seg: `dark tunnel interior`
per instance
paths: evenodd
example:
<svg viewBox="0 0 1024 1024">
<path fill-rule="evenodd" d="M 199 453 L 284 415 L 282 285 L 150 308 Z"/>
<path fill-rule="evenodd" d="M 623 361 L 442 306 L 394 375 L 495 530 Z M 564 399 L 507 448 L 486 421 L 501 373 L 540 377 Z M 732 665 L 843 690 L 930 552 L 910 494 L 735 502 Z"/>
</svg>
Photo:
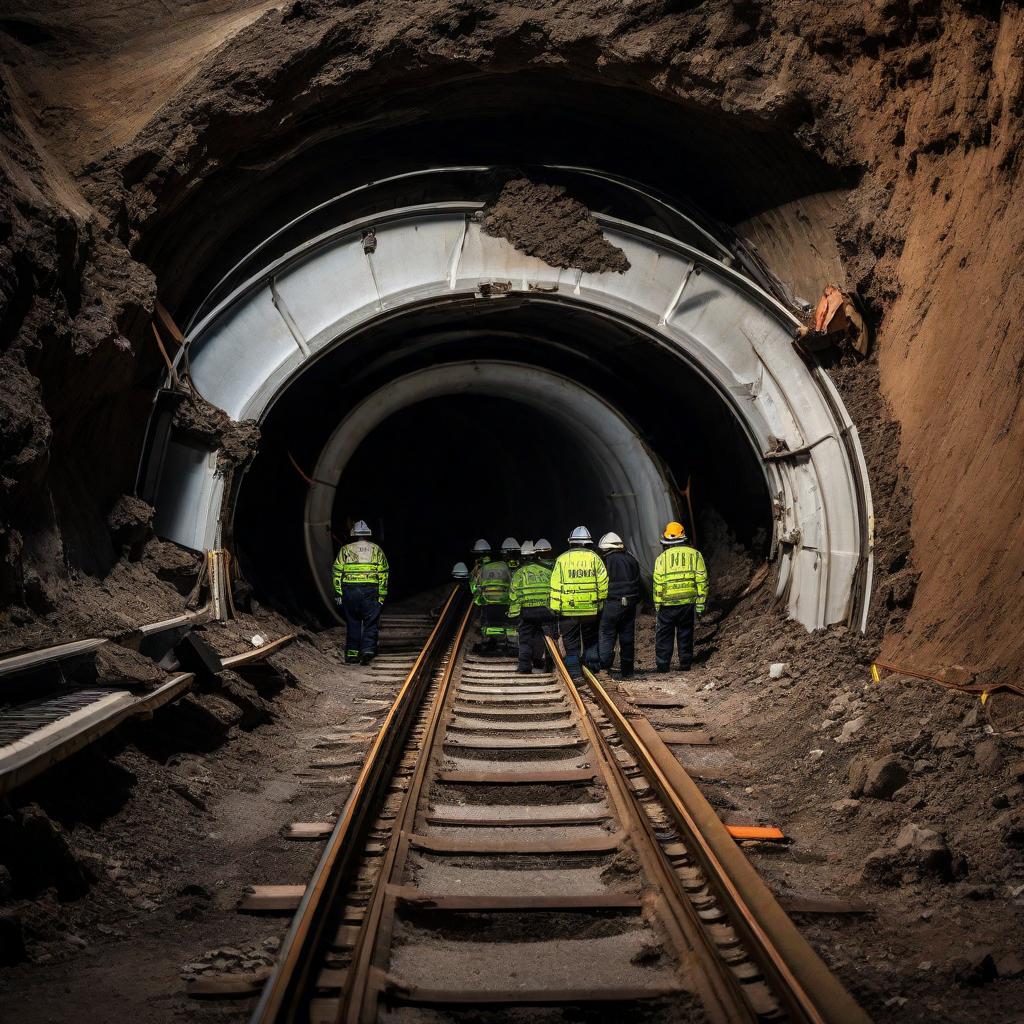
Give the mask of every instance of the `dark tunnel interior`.
<svg viewBox="0 0 1024 1024">
<path fill-rule="evenodd" d="M 316 618 L 324 613 L 309 570 L 303 528 L 308 478 L 329 435 L 358 402 L 402 376 L 457 360 L 504 360 L 543 368 L 573 379 L 600 397 L 632 426 L 669 481 L 675 506 L 691 531 L 710 515 L 717 515 L 736 539 L 764 554 L 771 535 L 771 506 L 761 466 L 735 414 L 701 375 L 637 330 L 560 302 L 532 301 L 503 305 L 461 303 L 404 314 L 350 339 L 321 358 L 285 390 L 265 418 L 259 452 L 242 481 L 234 509 L 234 539 L 244 573 L 262 596 L 293 614 Z M 591 460 L 566 424 L 516 399 L 460 395 L 424 400 L 392 415 L 368 434 L 344 470 L 332 517 L 336 544 L 343 540 L 349 521 L 367 519 L 390 556 L 395 597 L 442 583 L 479 535 L 497 544 L 505 536 L 546 536 L 559 552 L 571 527 L 584 522 L 595 534 L 621 528 Z M 694 525 L 682 491 L 691 483 Z"/>
</svg>

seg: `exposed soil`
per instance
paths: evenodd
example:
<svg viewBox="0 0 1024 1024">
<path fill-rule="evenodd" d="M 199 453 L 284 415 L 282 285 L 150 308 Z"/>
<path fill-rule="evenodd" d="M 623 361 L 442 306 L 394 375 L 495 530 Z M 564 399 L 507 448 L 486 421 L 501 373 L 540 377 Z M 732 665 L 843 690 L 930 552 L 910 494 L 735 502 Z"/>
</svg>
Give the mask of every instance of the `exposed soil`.
<svg viewBox="0 0 1024 1024">
<path fill-rule="evenodd" d="M 566 188 L 537 183 L 521 178 L 508 182 L 494 201 L 483 212 L 482 228 L 485 233 L 507 239 L 520 252 L 542 259 L 551 267 L 576 268 L 588 273 L 609 272 L 623 272 L 629 269 L 629 262 L 622 250 L 608 242 L 590 210 L 583 204 L 566 195 Z"/>
</svg>

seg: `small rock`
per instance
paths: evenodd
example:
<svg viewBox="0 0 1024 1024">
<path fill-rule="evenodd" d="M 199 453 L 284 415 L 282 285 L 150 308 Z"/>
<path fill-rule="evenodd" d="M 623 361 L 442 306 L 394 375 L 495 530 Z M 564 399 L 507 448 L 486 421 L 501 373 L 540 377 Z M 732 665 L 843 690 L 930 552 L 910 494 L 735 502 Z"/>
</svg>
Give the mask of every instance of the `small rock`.
<svg viewBox="0 0 1024 1024">
<path fill-rule="evenodd" d="M 893 754 L 869 761 L 864 767 L 863 776 L 858 775 L 860 792 L 853 792 L 851 787 L 851 795 L 856 796 L 862 795 L 883 800 L 890 800 L 894 793 L 907 782 L 909 776 L 906 770 L 898 759 Z"/>
<path fill-rule="evenodd" d="M 266 642 L 265 638 L 260 634 L 256 633 L 251 638 L 251 643 L 253 647 L 258 648 L 264 646 Z"/>
<path fill-rule="evenodd" d="M 1024 976 L 1024 963 L 1015 953 L 1009 953 L 1001 956 L 997 959 L 995 964 L 998 977 L 1010 979 Z"/>
<path fill-rule="evenodd" d="M 964 716 L 961 723 L 966 727 L 971 728 L 977 727 L 979 720 L 979 706 L 976 702 Z"/>
<path fill-rule="evenodd" d="M 87 948 L 89 944 L 87 940 L 80 936 L 69 932 L 65 937 L 65 941 L 71 946 L 75 948 L 82 949 Z"/>
<path fill-rule="evenodd" d="M 279 950 L 281 943 L 281 939 L 276 936 L 269 936 L 262 941 L 263 948 L 273 952 Z"/>
<path fill-rule="evenodd" d="M 859 808 L 861 803 L 859 799 L 844 798 L 832 804 L 832 809 L 838 813 L 846 815 L 853 815 Z"/>
<path fill-rule="evenodd" d="M 824 719 L 819 728 L 820 731 L 827 731 L 833 728 L 837 724 L 836 720 L 832 719 Z"/>
<path fill-rule="evenodd" d="M 959 734 L 952 732 L 943 732 L 934 737 L 932 746 L 934 750 L 941 751 L 954 750 L 962 746 L 962 739 Z"/>
<path fill-rule="evenodd" d="M 967 955 L 955 958 L 949 963 L 955 980 L 961 985 L 973 987 L 983 985 L 995 979 L 996 975 L 996 967 L 991 948 L 979 946 L 972 949 Z"/>
<path fill-rule="evenodd" d="M 893 847 L 883 847 L 875 850 L 868 854 L 862 866 L 861 873 L 861 881 L 889 885 L 895 885 L 899 883 L 902 872 L 900 851 Z"/>
<path fill-rule="evenodd" d="M 934 770 L 934 764 L 930 761 L 921 759 L 914 762 L 913 771 L 916 774 L 920 774 L 932 771 Z"/>
<path fill-rule="evenodd" d="M 836 695 L 826 710 L 827 715 L 834 718 L 839 716 L 848 706 L 852 698 L 850 692 L 844 691 Z"/>
<path fill-rule="evenodd" d="M 922 961 L 918 966 L 918 970 L 923 971 L 928 971 L 932 969 L 933 963 L 932 961 Z"/>
<path fill-rule="evenodd" d="M 1001 769 L 1003 762 L 999 747 L 998 741 L 994 739 L 987 739 L 976 745 L 974 752 L 975 761 L 981 769 L 994 774 Z"/>
<path fill-rule="evenodd" d="M 855 734 L 863 727 L 866 722 L 866 716 L 859 716 L 845 723 L 840 733 L 836 738 L 836 742 L 843 743 L 850 742 Z"/>
<path fill-rule="evenodd" d="M 934 830 L 920 827 L 913 823 L 908 823 L 900 832 L 895 841 L 895 847 L 905 862 L 913 864 L 923 872 L 947 879 L 952 878 L 952 854 L 943 837 Z"/>
<path fill-rule="evenodd" d="M 1024 782 L 1024 760 L 1020 760 L 1014 762 L 1009 765 L 1009 771 L 1015 780 L 1020 782 Z"/>
<path fill-rule="evenodd" d="M 150 912 L 157 909 L 158 904 L 152 900 L 146 897 L 140 896 L 132 901 L 133 906 L 140 911 Z"/>
<path fill-rule="evenodd" d="M 808 760 L 813 762 L 819 760 L 824 754 L 824 749 L 813 749 L 809 751 Z"/>
<path fill-rule="evenodd" d="M 769 679 L 776 680 L 783 678 L 787 673 L 789 667 L 788 663 L 783 663 L 779 662 L 770 664 L 769 669 Z"/>
<path fill-rule="evenodd" d="M 1024 849 L 1024 812 L 1018 811 L 1005 816 L 1001 828 L 1001 838 L 1004 843 L 1014 849 Z"/>
</svg>

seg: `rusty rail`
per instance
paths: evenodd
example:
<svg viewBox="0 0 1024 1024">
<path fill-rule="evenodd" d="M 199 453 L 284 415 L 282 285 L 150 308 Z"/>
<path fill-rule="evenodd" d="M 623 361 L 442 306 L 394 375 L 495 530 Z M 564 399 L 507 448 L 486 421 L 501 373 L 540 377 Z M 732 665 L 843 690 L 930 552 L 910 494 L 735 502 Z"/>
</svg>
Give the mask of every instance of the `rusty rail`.
<svg viewBox="0 0 1024 1024">
<path fill-rule="evenodd" d="M 283 941 L 275 969 L 266 982 L 251 1019 L 252 1024 L 266 1024 L 287 1020 L 298 1020 L 311 986 L 311 973 L 318 970 L 317 952 L 330 925 L 330 911 L 362 855 L 363 842 L 396 770 L 417 711 L 429 684 L 431 672 L 443 653 L 446 639 L 450 637 L 461 605 L 459 588 L 453 588 L 436 624 L 418 656 L 384 720 L 302 898 Z M 462 617 L 460 630 L 464 629 L 469 613 L 468 609 Z"/>
<path fill-rule="evenodd" d="M 708 801 L 645 718 L 626 718 L 591 671 L 584 670 L 589 691 L 675 822 L 691 855 L 701 864 L 709 884 L 730 913 L 730 923 L 743 935 L 748 949 L 792 1019 L 810 1024 L 867 1024 L 870 1019 L 806 941 L 740 849 Z"/>
</svg>

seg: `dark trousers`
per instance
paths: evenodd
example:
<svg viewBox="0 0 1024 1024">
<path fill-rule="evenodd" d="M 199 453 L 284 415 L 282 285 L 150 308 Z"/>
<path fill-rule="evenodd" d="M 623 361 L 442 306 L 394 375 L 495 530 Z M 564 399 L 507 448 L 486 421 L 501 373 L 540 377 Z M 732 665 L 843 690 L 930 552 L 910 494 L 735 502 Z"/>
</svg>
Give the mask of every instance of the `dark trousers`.
<svg viewBox="0 0 1024 1024">
<path fill-rule="evenodd" d="M 377 584 L 349 584 L 342 587 L 342 607 L 346 624 L 346 661 L 356 661 L 360 655 L 376 655 L 381 611 L 381 606 Z"/>
<path fill-rule="evenodd" d="M 518 659 L 517 672 L 527 674 L 535 667 L 540 668 L 547 664 L 548 658 L 544 637 L 549 636 L 554 639 L 557 635 L 557 622 L 553 613 L 546 607 L 523 608 L 518 624 Z"/>
<path fill-rule="evenodd" d="M 489 649 L 497 647 L 499 641 L 505 642 L 507 629 L 509 625 L 508 604 L 483 604 L 480 610 L 480 625 L 484 646 Z"/>
<path fill-rule="evenodd" d="M 599 625 L 599 615 L 579 616 L 564 617 L 559 620 L 559 631 L 565 651 L 564 663 L 570 675 L 577 679 L 582 678 L 581 661 L 589 668 L 596 671 L 600 668 L 598 649 Z"/>
<path fill-rule="evenodd" d="M 631 676 L 634 668 L 635 643 L 636 604 L 632 603 L 622 605 L 621 600 L 609 599 L 602 610 L 599 629 L 599 656 L 602 669 L 608 670 L 612 666 L 616 641 L 618 641 L 620 650 L 620 669 L 623 677 Z"/>
<path fill-rule="evenodd" d="M 687 670 L 691 665 L 693 657 L 693 642 L 695 618 L 695 605 L 689 604 L 676 606 L 662 606 L 657 613 L 655 635 L 655 646 L 656 666 L 659 671 L 667 671 L 671 665 L 674 642 L 678 645 L 680 667 Z"/>
</svg>

